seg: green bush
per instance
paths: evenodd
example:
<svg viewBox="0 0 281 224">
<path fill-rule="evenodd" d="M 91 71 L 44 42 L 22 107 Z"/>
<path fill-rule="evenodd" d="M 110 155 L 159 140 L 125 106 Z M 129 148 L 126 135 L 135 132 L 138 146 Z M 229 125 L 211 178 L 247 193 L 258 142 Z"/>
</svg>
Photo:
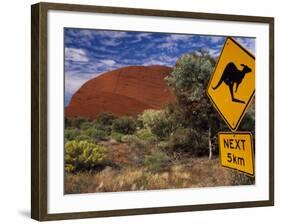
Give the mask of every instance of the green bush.
<svg viewBox="0 0 281 224">
<path fill-rule="evenodd" d="M 80 135 L 80 131 L 78 129 L 74 128 L 67 128 L 66 130 L 65 128 L 64 135 L 65 139 L 69 141 L 72 140 L 73 140 L 78 136 Z"/>
<path fill-rule="evenodd" d="M 96 129 L 103 131 L 108 135 L 110 135 L 110 134 L 112 130 L 112 126 L 110 125 L 104 125 L 100 123 L 99 123 L 96 121 L 93 122 L 93 127 Z"/>
<path fill-rule="evenodd" d="M 187 127 L 190 125 L 189 120 L 189 116 L 184 108 L 176 102 L 168 104 L 165 107 L 165 113 L 167 118 L 171 123 L 173 128 L 172 129 L 174 130 L 178 128 Z"/>
<path fill-rule="evenodd" d="M 80 124 L 80 129 L 85 130 L 93 127 L 94 125 L 94 123 L 89 121 L 86 121 Z"/>
<path fill-rule="evenodd" d="M 77 141 L 73 140 L 75 141 L 70 141 L 66 142 L 65 147 L 65 170 L 69 172 L 73 172 L 87 170 L 94 168 L 98 165 L 102 165 L 106 160 L 106 157 L 107 149 L 103 146 L 87 141 Z"/>
<path fill-rule="evenodd" d="M 184 128 L 178 128 L 180 129 L 175 130 L 175 132 L 171 134 L 168 141 L 169 145 L 172 149 L 183 148 L 184 148 L 187 146 L 194 147 L 194 142 L 192 142 L 193 136 L 191 140 L 190 138 L 192 133 L 194 132 Z M 191 143 L 192 143 L 192 145 L 188 145 Z"/>
<path fill-rule="evenodd" d="M 110 112 L 103 112 L 105 113 L 101 113 L 97 116 L 96 121 L 96 123 L 98 123 L 102 125 L 107 125 L 111 126 L 114 120 L 118 118 L 112 113 Z"/>
<path fill-rule="evenodd" d="M 94 141 L 107 140 L 108 138 L 107 133 L 105 131 L 94 128 L 90 128 L 88 129 L 84 131 L 83 130 L 83 135 L 87 135 L 88 136 Z"/>
<path fill-rule="evenodd" d="M 65 127 L 67 128 L 69 127 L 76 128 L 80 129 L 81 128 L 81 124 L 85 123 L 83 122 L 88 122 L 88 119 L 81 117 L 75 117 L 71 118 L 65 118 Z"/>
<path fill-rule="evenodd" d="M 75 139 L 77 141 L 84 141 L 82 140 L 92 141 L 92 138 L 90 136 L 83 134 L 76 136 Z"/>
<path fill-rule="evenodd" d="M 133 148 L 137 148 L 142 150 L 146 149 L 150 146 L 150 142 L 148 141 L 143 140 L 138 137 L 135 135 L 123 135 L 121 139 L 122 142 L 129 143 Z"/>
<path fill-rule="evenodd" d="M 206 133 L 201 133 L 191 128 L 178 128 L 174 133 L 170 135 L 168 142 L 168 148 L 173 150 L 177 149 L 181 149 L 182 151 L 194 153 L 198 154 L 207 153 L 208 151 L 208 137 Z"/>
<path fill-rule="evenodd" d="M 121 133 L 116 132 L 112 132 L 111 134 L 111 138 L 118 142 L 122 142 L 122 137 L 125 136 Z"/>
<path fill-rule="evenodd" d="M 154 124 L 156 119 L 164 112 L 160 110 L 158 110 L 148 109 L 143 112 L 143 113 L 138 116 L 138 121 L 140 121 L 143 125 L 143 127 L 147 129 L 151 129 L 151 128 Z"/>
<path fill-rule="evenodd" d="M 166 166 L 169 161 L 169 158 L 164 152 L 160 151 L 156 151 L 149 155 L 145 156 L 144 163 L 144 164 L 148 169 L 149 170 L 153 172 L 158 172 Z"/>
<path fill-rule="evenodd" d="M 151 128 L 151 132 L 155 135 L 160 139 L 166 139 L 172 133 L 173 129 L 173 124 L 164 114 L 161 116 L 157 117 L 152 127 Z"/>
<path fill-rule="evenodd" d="M 124 116 L 125 117 L 121 117 L 113 121 L 112 128 L 114 132 L 116 132 L 124 134 L 133 134 L 136 130 L 136 123 L 134 119 L 130 117 Z"/>
<path fill-rule="evenodd" d="M 158 145 L 156 145 L 159 150 L 166 151 L 168 148 L 169 150 L 169 142 L 167 141 L 161 141 L 156 144 Z"/>
<path fill-rule="evenodd" d="M 112 130 L 112 124 L 115 119 L 117 119 L 117 117 L 113 114 L 109 112 L 103 112 L 105 113 L 100 113 L 94 121 L 93 124 L 95 128 L 103 131 L 108 135 L 110 135 Z"/>
<path fill-rule="evenodd" d="M 173 124 L 165 112 L 166 111 L 160 110 L 156 110 L 148 109 L 150 110 L 145 110 L 140 116 L 139 114 L 138 120 L 142 121 L 144 128 L 150 130 L 152 134 L 156 136 L 161 139 L 167 138 L 169 136 L 173 129 Z"/>
<path fill-rule="evenodd" d="M 158 140 L 157 139 L 155 135 L 148 129 L 141 129 L 137 131 L 136 136 L 140 139 L 144 141 L 154 142 Z"/>
<path fill-rule="evenodd" d="M 121 141 L 127 143 L 132 143 L 138 139 L 139 138 L 135 135 L 122 135 Z"/>
</svg>

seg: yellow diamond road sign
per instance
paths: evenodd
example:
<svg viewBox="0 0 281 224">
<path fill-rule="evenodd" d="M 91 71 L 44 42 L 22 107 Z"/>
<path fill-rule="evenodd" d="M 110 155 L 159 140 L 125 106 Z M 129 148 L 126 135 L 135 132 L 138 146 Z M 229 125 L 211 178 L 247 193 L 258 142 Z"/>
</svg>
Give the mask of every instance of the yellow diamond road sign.
<svg viewBox="0 0 281 224">
<path fill-rule="evenodd" d="M 232 38 L 228 37 L 226 40 L 223 48 L 207 88 L 207 94 L 216 109 L 232 131 L 236 131 L 244 115 L 254 96 L 255 90 L 255 59 L 254 55 L 244 48 Z"/>
<path fill-rule="evenodd" d="M 221 165 L 233 169 L 238 170 L 249 175 L 254 176 L 254 163 L 253 148 L 252 137 L 251 132 L 220 132 L 218 135 Z"/>
</svg>

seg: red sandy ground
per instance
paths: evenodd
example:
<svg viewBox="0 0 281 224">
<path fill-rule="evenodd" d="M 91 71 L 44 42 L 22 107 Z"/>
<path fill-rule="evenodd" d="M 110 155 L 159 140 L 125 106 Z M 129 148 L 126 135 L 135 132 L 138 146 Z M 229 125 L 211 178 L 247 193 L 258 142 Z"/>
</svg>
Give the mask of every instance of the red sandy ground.
<svg viewBox="0 0 281 224">
<path fill-rule="evenodd" d="M 170 67 L 156 65 L 154 66 L 130 66 L 111 71 L 103 74 L 86 82 L 73 96 L 69 105 L 65 110 L 65 115 L 68 117 L 80 116 L 94 119 L 100 112 L 111 112 L 119 116 L 124 115 L 131 115 L 139 113 L 146 109 L 158 109 L 162 108 L 164 104 L 174 101 L 175 98 L 170 91 L 164 79 L 171 71 Z"/>
</svg>

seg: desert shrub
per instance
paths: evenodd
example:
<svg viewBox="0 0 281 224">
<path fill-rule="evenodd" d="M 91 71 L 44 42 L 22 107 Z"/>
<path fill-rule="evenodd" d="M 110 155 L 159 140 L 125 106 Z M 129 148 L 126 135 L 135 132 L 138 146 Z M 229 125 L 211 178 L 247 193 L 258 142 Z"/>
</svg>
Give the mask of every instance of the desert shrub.
<svg viewBox="0 0 281 224">
<path fill-rule="evenodd" d="M 112 127 L 113 131 L 124 134 L 133 134 L 136 130 L 136 123 L 134 119 L 130 117 L 124 116 L 125 117 L 121 117 L 113 121 Z"/>
<path fill-rule="evenodd" d="M 112 124 L 113 122 L 116 118 L 116 116 L 109 112 L 103 112 L 105 113 L 100 113 L 96 118 L 95 120 L 91 122 L 93 127 L 96 129 L 103 131 L 108 135 L 110 135 L 112 130 Z"/>
<path fill-rule="evenodd" d="M 107 135 L 110 135 L 112 130 L 112 124 L 113 122 L 117 117 L 113 114 L 109 112 L 103 112 L 105 113 L 100 113 L 95 120 L 94 119 L 93 125 L 95 128 L 103 131 L 106 132 Z"/>
<path fill-rule="evenodd" d="M 132 143 L 138 139 L 139 138 L 135 135 L 123 135 L 121 139 L 122 142 L 128 143 Z"/>
<path fill-rule="evenodd" d="M 186 110 L 176 102 L 172 103 L 170 103 L 165 106 L 165 112 L 166 116 L 169 120 L 170 121 L 173 128 L 173 130 L 183 127 L 187 127 L 190 125 L 189 120 L 189 115 L 186 114 Z"/>
<path fill-rule="evenodd" d="M 141 122 L 142 123 L 144 128 L 148 129 L 152 129 L 151 128 L 154 124 L 154 123 L 158 116 L 159 116 L 164 112 L 160 110 L 158 110 L 148 109 L 143 112 L 143 113 L 139 115 L 137 120 Z"/>
<path fill-rule="evenodd" d="M 93 122 L 87 121 L 84 122 L 80 124 L 80 129 L 85 130 L 93 127 L 94 123 L 93 125 Z"/>
<path fill-rule="evenodd" d="M 157 140 L 156 136 L 148 129 L 139 129 L 141 130 L 137 131 L 136 136 L 140 139 L 144 141 L 146 141 L 153 142 Z"/>
<path fill-rule="evenodd" d="M 85 122 L 88 122 L 88 119 L 81 117 L 74 117 L 72 118 L 65 118 L 65 124 L 66 128 L 69 127 L 76 128 L 80 129 L 81 128 L 81 124 Z"/>
<path fill-rule="evenodd" d="M 141 150 L 146 150 L 151 146 L 149 142 L 144 141 L 136 137 L 136 139 L 135 137 L 131 143 L 131 145 L 135 148 L 137 148 Z"/>
<path fill-rule="evenodd" d="M 189 146 L 191 147 L 195 145 L 190 145 L 188 144 L 192 142 L 192 138 L 191 140 L 190 137 L 193 138 L 192 133 L 193 135 L 193 131 L 191 131 L 187 129 L 183 128 L 178 128 L 180 129 L 175 130 L 175 132 L 171 134 L 168 141 L 169 145 L 169 147 L 173 149 L 189 147 Z"/>
<path fill-rule="evenodd" d="M 66 142 L 65 147 L 65 170 L 68 172 L 73 172 L 87 170 L 94 168 L 99 165 L 101 165 L 106 161 L 106 157 L 107 149 L 103 146 L 87 141 L 77 141 L 73 140 L 75 141 L 70 141 Z"/>
<path fill-rule="evenodd" d="M 154 123 L 152 127 L 151 128 L 151 132 L 155 135 L 160 139 L 164 139 L 168 137 L 172 133 L 173 129 L 173 123 L 164 115 L 166 114 L 162 114 L 162 115 L 156 118 Z"/>
<path fill-rule="evenodd" d="M 111 138 L 118 142 L 122 142 L 122 138 L 124 135 L 124 134 L 116 132 L 112 132 L 111 134 Z"/>
<path fill-rule="evenodd" d="M 105 113 L 101 113 L 97 116 L 96 121 L 98 123 L 102 125 L 107 125 L 111 126 L 112 125 L 114 120 L 118 118 L 112 113 L 110 112 L 103 112 Z"/>
<path fill-rule="evenodd" d="M 82 140 L 92 141 L 92 138 L 90 136 L 83 134 L 81 134 L 75 137 L 76 142 L 77 141 L 84 141 Z"/>
<path fill-rule="evenodd" d="M 67 117 L 66 118 L 65 116 L 64 121 L 65 128 L 68 128 L 72 126 L 72 119 Z"/>
<path fill-rule="evenodd" d="M 66 130 L 65 128 L 64 135 L 65 139 L 68 140 L 74 140 L 79 134 L 80 136 L 80 131 L 78 129 L 74 128 L 67 128 Z"/>
<path fill-rule="evenodd" d="M 155 151 L 151 154 L 146 156 L 145 155 L 144 164 L 147 168 L 149 170 L 153 172 L 158 172 L 166 166 L 169 161 L 169 158 L 164 152 L 160 151 Z"/>
<path fill-rule="evenodd" d="M 65 171 L 68 172 L 74 172 L 76 168 L 71 164 L 65 164 Z"/>
<path fill-rule="evenodd" d="M 133 135 L 124 135 L 121 140 L 122 142 L 129 143 L 133 148 L 137 148 L 142 150 L 146 149 L 150 146 L 150 142 L 148 141 L 143 140 L 138 137 L 139 136 Z"/>
<path fill-rule="evenodd" d="M 139 114 L 136 120 L 136 122 L 137 130 L 145 128 L 142 120 L 139 119 L 139 115 L 140 116 Z"/>
<path fill-rule="evenodd" d="M 150 110 L 145 110 L 138 118 L 139 121 L 142 121 L 144 128 L 151 131 L 151 133 L 160 139 L 163 139 L 168 137 L 169 136 L 173 129 L 173 124 L 168 115 L 164 110 L 156 110 L 148 109 Z"/>
<path fill-rule="evenodd" d="M 198 154 L 202 154 L 204 151 L 208 152 L 208 137 L 206 134 L 197 132 L 195 129 L 189 128 L 178 128 L 174 133 L 170 135 L 168 142 L 168 148 L 173 150 L 177 149 L 181 149 L 182 151 L 194 153 Z"/>
<path fill-rule="evenodd" d="M 157 148 L 164 151 L 168 149 L 169 147 L 169 142 L 167 141 L 159 141 L 156 146 L 157 146 Z"/>
<path fill-rule="evenodd" d="M 110 125 L 104 125 L 99 123 L 95 121 L 93 123 L 93 127 L 98 130 L 104 131 L 107 135 L 110 135 L 112 130 L 112 126 Z"/>
<path fill-rule="evenodd" d="M 231 184 L 234 185 L 251 185 L 255 183 L 255 177 L 252 177 L 234 170 L 231 170 Z"/>
<path fill-rule="evenodd" d="M 94 141 L 107 140 L 108 138 L 107 133 L 105 131 L 98 129 L 94 128 L 90 128 L 88 129 L 84 131 L 83 130 L 83 134 L 88 136 Z"/>
</svg>

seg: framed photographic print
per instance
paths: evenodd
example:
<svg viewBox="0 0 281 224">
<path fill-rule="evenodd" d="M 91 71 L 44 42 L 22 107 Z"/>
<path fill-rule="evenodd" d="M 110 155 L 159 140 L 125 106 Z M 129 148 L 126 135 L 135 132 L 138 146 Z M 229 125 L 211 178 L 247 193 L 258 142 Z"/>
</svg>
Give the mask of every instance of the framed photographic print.
<svg viewBox="0 0 281 224">
<path fill-rule="evenodd" d="M 32 175 L 32 218 L 42 221 L 49 220 L 130 215 L 265 206 L 274 205 L 274 19 L 269 17 L 259 17 L 188 12 L 47 3 L 32 4 Z"/>
</svg>

